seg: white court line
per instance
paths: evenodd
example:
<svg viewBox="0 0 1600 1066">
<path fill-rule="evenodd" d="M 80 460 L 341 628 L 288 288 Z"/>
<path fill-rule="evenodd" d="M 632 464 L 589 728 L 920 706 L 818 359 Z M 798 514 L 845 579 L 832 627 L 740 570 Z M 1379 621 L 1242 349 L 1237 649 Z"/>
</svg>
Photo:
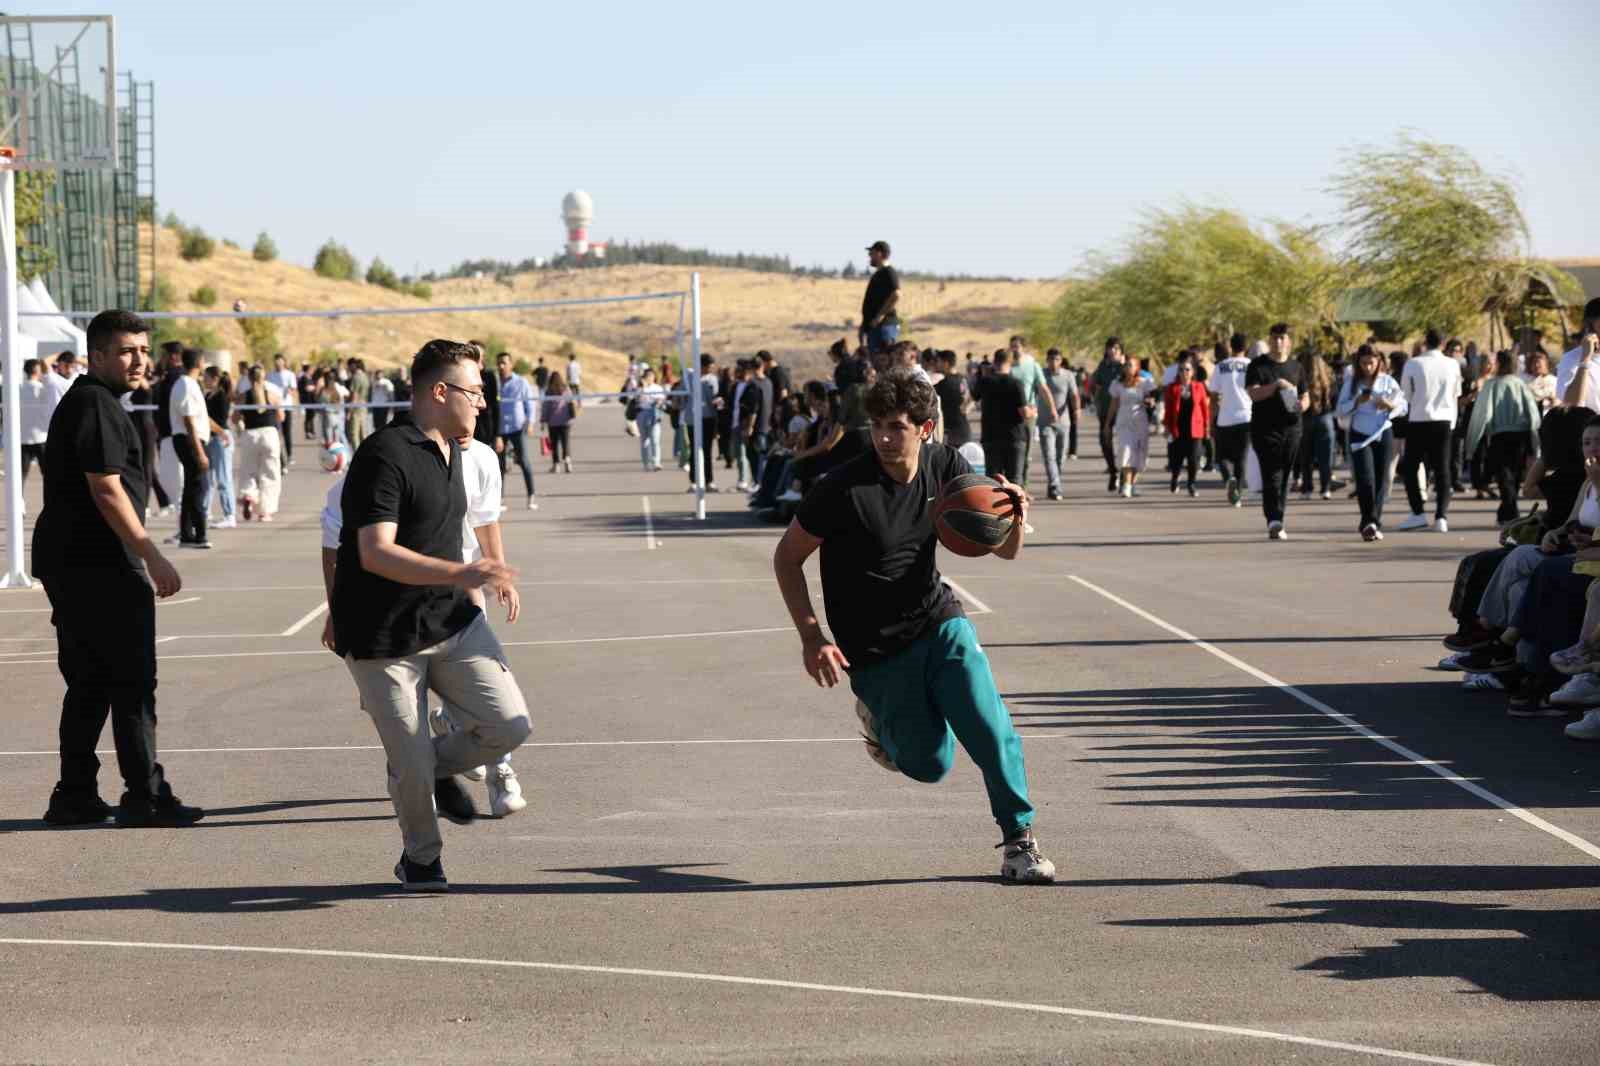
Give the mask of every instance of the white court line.
<svg viewBox="0 0 1600 1066">
<path fill-rule="evenodd" d="M 278 636 L 285 637 L 290 637 L 295 635 L 328 610 L 329 605 L 324 601 L 294 623 Z"/>
<path fill-rule="evenodd" d="M 710 973 L 580 964 L 287 947 L 215 944 L 3 937 L 0 944 L 45 947 L 86 947 L 157 951 L 269 955 L 511 969 L 642 978 L 788 990 L 961 1006 L 1118 1022 L 1257 1039 L 1308 1047 L 1345 1051 L 1398 1060 L 1455 1066 L 1489 1066 L 1485 1063 L 1243 1027 L 1017 1001 Z"/>
<path fill-rule="evenodd" d="M 1374 742 L 1527 824 L 1560 840 L 1592 858 L 1600 860 L 1600 847 L 1533 814 L 1438 763 L 1371 729 L 1320 700 L 1169 623 L 1104 589 L 1075 575 L 1068 575 L 1071 580 L 1164 630 L 1190 643 L 1268 685 L 1278 689 L 1363 737 Z"/>
<path fill-rule="evenodd" d="M 993 613 L 991 608 L 972 594 L 962 586 L 945 575 L 943 579 L 958 596 L 967 601 L 973 609 L 973 615 L 979 615 Z"/>
<path fill-rule="evenodd" d="M 644 521 L 646 542 L 648 550 L 656 550 L 659 545 L 655 535 L 653 519 L 650 501 L 648 496 L 641 496 Z"/>
</svg>

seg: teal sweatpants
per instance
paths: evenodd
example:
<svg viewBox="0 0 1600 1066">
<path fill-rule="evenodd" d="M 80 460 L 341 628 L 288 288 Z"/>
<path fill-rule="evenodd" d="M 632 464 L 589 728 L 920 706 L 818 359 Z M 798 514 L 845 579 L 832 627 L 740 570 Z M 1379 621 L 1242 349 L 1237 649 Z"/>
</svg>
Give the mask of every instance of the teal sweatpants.
<svg viewBox="0 0 1600 1066">
<path fill-rule="evenodd" d="M 968 618 L 949 619 L 889 660 L 850 671 L 851 689 L 872 713 L 882 745 L 900 771 L 917 781 L 937 782 L 952 768 L 957 739 L 983 774 L 993 816 L 1007 838 L 1033 823 L 1034 809 L 1029 800 L 1021 742 L 995 684 L 987 658 Z"/>
</svg>

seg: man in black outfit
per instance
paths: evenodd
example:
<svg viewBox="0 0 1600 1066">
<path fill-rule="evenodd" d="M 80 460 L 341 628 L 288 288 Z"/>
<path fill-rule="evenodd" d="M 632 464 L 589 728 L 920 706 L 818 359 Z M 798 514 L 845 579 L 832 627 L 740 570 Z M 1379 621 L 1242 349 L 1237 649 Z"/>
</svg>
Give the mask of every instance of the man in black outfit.
<svg viewBox="0 0 1600 1066">
<path fill-rule="evenodd" d="M 51 795 L 44 821 L 55 826 L 96 825 L 114 813 L 119 826 L 190 826 L 204 814 L 175 798 L 156 759 L 156 711 L 155 596 L 170 597 L 182 588 L 179 575 L 145 530 L 142 519 L 148 498 L 144 440 L 118 399 L 143 380 L 149 361 L 148 327 L 135 313 L 108 310 L 96 316 L 87 329 L 88 369 L 65 394 L 50 423 L 44 472 L 44 506 L 33 534 L 33 567 L 47 594 L 57 635 L 59 668 L 66 683 L 59 731 L 61 776 Z M 124 790 L 115 812 L 98 796 L 96 746 L 109 713 Z"/>
<path fill-rule="evenodd" d="M 987 475 L 1015 482 L 1019 479 L 1027 430 L 1026 421 L 1036 413 L 1024 393 L 1023 386 L 1011 373 L 1011 352 L 998 349 L 994 355 L 993 372 L 984 381 L 979 395 L 981 414 L 981 439 Z"/>
<path fill-rule="evenodd" d="M 958 449 L 973 438 L 967 412 L 970 402 L 969 390 L 966 376 L 958 369 L 956 352 L 946 350 L 940 353 L 943 361 L 944 375 L 935 387 L 941 406 L 944 429 L 944 443 Z"/>
<path fill-rule="evenodd" d="M 1289 358 L 1291 342 L 1290 327 L 1283 322 L 1271 326 L 1269 353 L 1253 359 L 1245 373 L 1246 390 L 1252 402 L 1250 437 L 1258 457 L 1262 482 L 1263 509 L 1268 525 L 1268 538 L 1274 540 L 1287 540 L 1284 522 L 1288 484 L 1301 436 L 1301 416 L 1310 402 L 1301 361 Z"/>
<path fill-rule="evenodd" d="M 900 323 L 896 313 L 900 286 L 898 272 L 887 264 L 891 254 L 889 243 L 879 240 L 868 246 L 869 264 L 873 269 L 864 297 L 859 335 L 861 343 L 872 353 L 886 352 L 898 339 Z"/>
<path fill-rule="evenodd" d="M 478 440 L 490 446 L 498 454 L 503 452 L 505 445 L 500 435 L 500 424 L 499 383 L 495 372 L 487 365 L 484 345 L 477 341 L 468 341 L 469 345 L 476 351 L 476 362 L 479 369 L 485 405 L 478 413 L 473 435 Z"/>
<path fill-rule="evenodd" d="M 210 435 L 209 419 L 200 378 L 201 352 L 191 348 L 181 352 L 182 372 L 169 392 L 170 420 L 173 430 L 172 443 L 183 471 L 183 486 L 180 503 L 179 531 L 176 540 L 180 547 L 199 549 L 211 547 L 207 535 L 207 510 L 211 484 L 210 465 L 206 450 Z"/>
</svg>

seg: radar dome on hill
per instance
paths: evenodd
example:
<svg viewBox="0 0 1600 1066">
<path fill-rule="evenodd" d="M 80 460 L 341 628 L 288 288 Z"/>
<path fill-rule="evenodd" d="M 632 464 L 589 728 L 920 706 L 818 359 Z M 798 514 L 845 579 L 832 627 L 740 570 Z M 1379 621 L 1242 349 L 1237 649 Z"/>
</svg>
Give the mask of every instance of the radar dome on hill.
<svg viewBox="0 0 1600 1066">
<path fill-rule="evenodd" d="M 569 256 L 575 259 L 582 259 L 589 251 L 588 228 L 593 219 L 593 202 L 589 195 L 581 190 L 573 190 L 564 197 L 562 203 L 562 217 L 567 229 L 567 238 L 566 249 Z"/>
</svg>

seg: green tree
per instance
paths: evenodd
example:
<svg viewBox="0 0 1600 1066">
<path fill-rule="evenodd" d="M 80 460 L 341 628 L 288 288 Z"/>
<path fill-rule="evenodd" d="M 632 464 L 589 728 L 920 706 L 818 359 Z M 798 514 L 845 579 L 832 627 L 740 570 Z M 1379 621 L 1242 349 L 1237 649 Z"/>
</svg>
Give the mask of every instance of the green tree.
<svg viewBox="0 0 1600 1066">
<path fill-rule="evenodd" d="M 262 231 L 258 236 L 252 250 L 252 257 L 259 262 L 272 262 L 278 257 L 278 249 L 275 243 L 266 232 Z"/>
<path fill-rule="evenodd" d="M 183 228 L 183 224 L 175 212 L 169 212 L 163 221 L 163 226 L 170 229 L 179 230 Z"/>
<path fill-rule="evenodd" d="M 35 243 L 28 238 L 27 229 L 44 221 L 47 208 L 49 191 L 55 183 L 56 173 L 47 171 L 21 171 L 16 173 L 14 191 L 15 235 L 18 275 L 25 282 L 54 269 L 58 260 L 54 250 L 45 245 Z"/>
<path fill-rule="evenodd" d="M 199 228 L 180 230 L 180 241 L 179 254 L 185 261 L 198 261 L 211 257 L 215 248 L 215 241 Z"/>
<path fill-rule="evenodd" d="M 234 320 L 239 328 L 252 359 L 263 363 L 269 360 L 281 350 L 275 320 L 270 318 L 239 318 Z"/>
<path fill-rule="evenodd" d="M 1460 332 L 1487 309 L 1496 316 L 1495 297 L 1506 307 L 1512 294 L 1525 291 L 1535 276 L 1547 278 L 1569 298 L 1580 298 L 1576 282 L 1568 275 L 1531 257 L 1528 227 L 1511 180 L 1483 169 L 1464 149 L 1404 134 L 1390 147 L 1361 146 L 1351 151 L 1328 187 L 1342 201 L 1336 228 L 1346 247 L 1349 264 L 1363 276 L 1377 298 L 1409 332 L 1428 325 L 1446 332 Z"/>
<path fill-rule="evenodd" d="M 376 256 L 369 266 L 365 276 L 366 283 L 394 290 L 400 288 L 400 281 L 398 275 L 386 264 Z"/>
<path fill-rule="evenodd" d="M 320 276 L 336 280 L 355 280 L 359 275 L 358 263 L 352 253 L 346 248 L 330 238 L 317 251 L 313 267 L 315 273 Z"/>
<path fill-rule="evenodd" d="M 207 308 L 212 306 L 216 303 L 217 297 L 216 289 L 208 284 L 200 287 L 190 294 L 190 302 L 198 307 Z"/>
<path fill-rule="evenodd" d="M 409 284 L 406 288 L 410 295 L 423 300 L 431 300 L 433 293 L 432 286 L 426 282 L 418 281 Z"/>
</svg>

